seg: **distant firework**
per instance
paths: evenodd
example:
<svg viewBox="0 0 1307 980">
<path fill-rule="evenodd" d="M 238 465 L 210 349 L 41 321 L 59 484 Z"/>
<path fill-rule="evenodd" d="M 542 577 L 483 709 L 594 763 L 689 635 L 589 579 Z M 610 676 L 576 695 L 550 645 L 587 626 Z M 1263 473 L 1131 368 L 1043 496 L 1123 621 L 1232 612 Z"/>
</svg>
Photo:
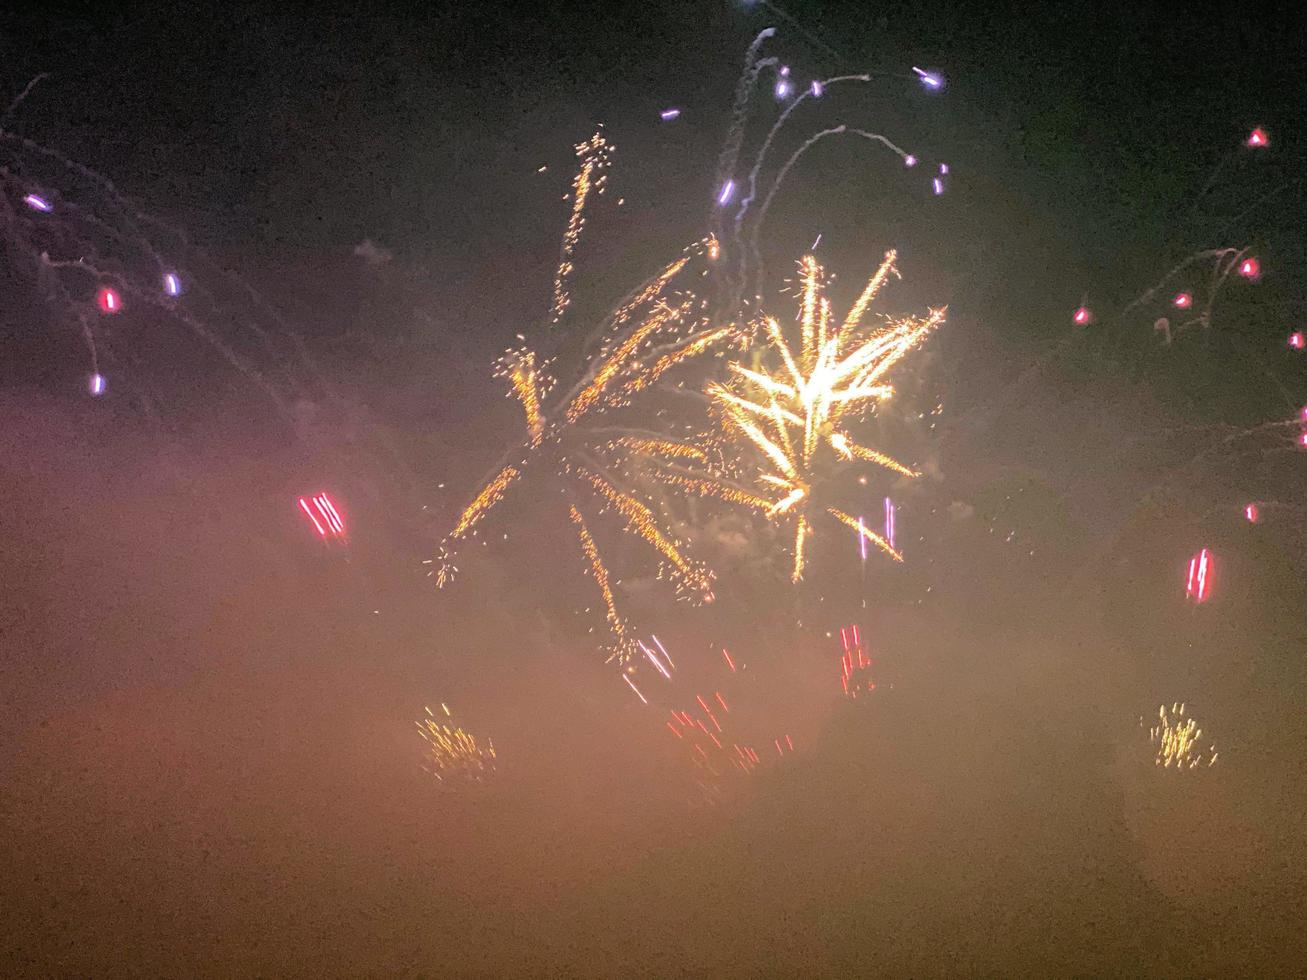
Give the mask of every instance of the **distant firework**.
<svg viewBox="0 0 1307 980">
<path fill-rule="evenodd" d="M 450 709 L 441 703 L 442 714 L 438 716 L 428 707 L 424 708 L 425 716 L 416 723 L 426 746 L 424 768 L 442 782 L 481 782 L 496 772 L 497 758 L 493 743 L 489 740 L 482 746 L 474 735 L 453 724 Z"/>
<path fill-rule="evenodd" d="M 1204 733 L 1194 719 L 1186 715 L 1186 703 L 1173 703 L 1169 711 L 1165 704 L 1159 706 L 1157 725 L 1150 729 L 1150 742 L 1156 746 L 1155 764 L 1159 767 L 1183 771 L 1212 766 L 1217 761 L 1218 753 L 1213 743 L 1205 751 L 1200 743 Z"/>
</svg>

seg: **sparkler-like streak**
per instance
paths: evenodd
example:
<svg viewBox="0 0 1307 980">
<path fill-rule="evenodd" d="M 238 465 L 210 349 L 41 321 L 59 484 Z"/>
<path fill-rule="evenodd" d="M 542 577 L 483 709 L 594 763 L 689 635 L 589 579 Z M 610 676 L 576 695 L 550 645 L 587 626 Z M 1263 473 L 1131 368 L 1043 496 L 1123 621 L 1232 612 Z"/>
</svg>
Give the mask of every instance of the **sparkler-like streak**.
<svg viewBox="0 0 1307 980">
<path fill-rule="evenodd" d="M 777 363 L 769 370 L 756 370 L 731 361 L 731 381 L 710 384 L 707 391 L 727 436 L 758 453 L 760 464 L 754 488 L 737 488 L 707 477 L 670 479 L 689 489 L 750 505 L 775 521 L 794 521 L 793 580 L 802 579 L 814 517 L 823 512 L 858 532 L 860 538 L 900 562 L 902 556 L 886 539 L 825 498 L 823 487 L 832 462 L 864 460 L 905 476 L 917 476 L 916 470 L 878 451 L 855 442 L 845 428 L 894 391 L 885 381 L 891 370 L 944 320 L 944 310 L 931 310 L 926 317 L 902 319 L 874 329 L 862 326 L 866 311 L 895 270 L 895 253 L 890 251 L 840 325 L 833 328 L 829 303 L 824 296 L 824 272 L 812 256 L 804 258 L 799 266 L 801 291 L 799 341 L 793 345 L 774 317 L 764 321 L 767 350 Z"/>
<path fill-rule="evenodd" d="M 441 782 L 452 781 L 481 782 L 496 773 L 497 759 L 493 743 L 488 738 L 483 748 L 475 736 L 453 723 L 449 708 L 441 703 L 442 716 L 437 716 L 430 707 L 425 707 L 425 717 L 418 720 L 416 724 L 426 745 L 423 767 Z"/>
<path fill-rule="evenodd" d="M 1217 762 L 1218 754 L 1214 743 L 1204 751 L 1199 742 L 1204 733 L 1192 716 L 1186 716 L 1186 703 L 1174 703 L 1169 710 L 1165 704 L 1159 706 L 1158 724 L 1150 729 L 1150 742 L 1157 747 L 1155 765 L 1164 768 L 1173 768 L 1177 771 L 1193 770 L 1204 764 L 1207 769 Z"/>
<path fill-rule="evenodd" d="M 572 185 L 572 211 L 563 240 L 559 265 L 555 274 L 551 323 L 557 324 L 570 304 L 568 281 L 574 270 L 573 256 L 585 224 L 585 209 L 591 194 L 602 194 L 606 183 L 606 171 L 610 161 L 609 145 L 600 130 L 574 148 L 581 163 Z"/>
</svg>

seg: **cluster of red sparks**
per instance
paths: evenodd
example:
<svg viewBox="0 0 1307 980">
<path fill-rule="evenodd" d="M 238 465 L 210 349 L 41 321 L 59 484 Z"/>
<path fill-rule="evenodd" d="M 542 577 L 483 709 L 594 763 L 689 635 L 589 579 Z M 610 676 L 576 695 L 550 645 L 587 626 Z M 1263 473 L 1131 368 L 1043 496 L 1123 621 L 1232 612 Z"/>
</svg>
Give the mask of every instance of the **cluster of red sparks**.
<svg viewBox="0 0 1307 980">
<path fill-rule="evenodd" d="M 1211 595 L 1214 565 L 1209 549 L 1203 548 L 1192 557 L 1189 563 L 1186 581 L 1186 598 L 1198 605 L 1206 601 Z"/>
<path fill-rule="evenodd" d="M 869 693 L 875 690 L 876 686 L 871 673 L 872 662 L 862 643 L 859 626 L 855 624 L 841 629 L 842 655 L 840 659 L 842 688 L 846 697 L 855 698 L 861 693 Z"/>
<path fill-rule="evenodd" d="M 344 542 L 346 538 L 345 525 L 335 504 L 327 493 L 323 492 L 308 497 L 302 496 L 298 498 L 298 506 L 308 519 L 322 541 Z"/>
<path fill-rule="evenodd" d="M 676 739 L 689 746 L 693 763 L 711 780 L 718 780 L 731 768 L 748 775 L 764 764 L 764 759 L 757 746 L 738 732 L 731 706 L 721 690 L 715 690 L 709 695 L 696 693 L 689 708 L 669 707 L 665 726 Z M 779 759 L 796 751 L 792 737 L 789 733 L 774 737 L 773 746 Z M 721 648 L 724 662 L 731 675 L 738 675 L 743 665 L 738 665 L 727 649 Z"/>
</svg>

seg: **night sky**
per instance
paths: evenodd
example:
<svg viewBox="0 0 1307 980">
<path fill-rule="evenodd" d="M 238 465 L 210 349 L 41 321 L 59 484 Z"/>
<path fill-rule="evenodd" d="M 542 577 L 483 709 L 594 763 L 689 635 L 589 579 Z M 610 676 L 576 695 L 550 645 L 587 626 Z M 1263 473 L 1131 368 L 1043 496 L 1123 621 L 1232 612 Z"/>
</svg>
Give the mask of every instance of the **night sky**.
<svg viewBox="0 0 1307 980">
<path fill-rule="evenodd" d="M 1292 975 L 1307 958 L 1307 557 L 1307 473 L 1286 421 L 1307 405 L 1307 363 L 1285 340 L 1307 326 L 1304 154 L 1307 54 L 1299 26 L 1266 5 L 1227 5 L 1175 15 L 1148 5 L 724 3 L 550 5 L 528 14 L 491 4 L 365 4 L 278 12 L 268 4 L 26 5 L 0 13 L 0 111 L 38 73 L 48 73 L 0 126 L 94 170 L 161 224 L 139 224 L 186 275 L 198 327 L 139 303 L 103 330 L 107 397 L 87 397 L 88 360 L 77 322 L 36 272 L 38 247 L 15 236 L 13 188 L 56 173 L 11 139 L 4 146 L 0 311 L 0 972 L 18 976 L 252 975 L 523 976 Z M 718 157 L 746 47 L 765 26 L 778 28 L 769 46 L 801 79 L 868 70 L 878 78 L 806 106 L 785 132 L 786 155 L 814 131 L 843 122 L 881 132 L 922 158 L 915 171 L 875 148 L 831 140 L 804 157 L 767 220 L 768 308 L 787 315 L 795 298 L 778 288 L 819 233 L 838 311 L 891 246 L 905 275 L 888 302 L 896 312 L 949 304 L 949 322 L 899 374 L 903 414 L 878 420 L 878 436 L 928 474 L 911 485 L 876 476 L 868 506 L 899 499 L 907 562 L 859 561 L 850 536 L 825 528 L 807 582 L 789 585 L 785 535 L 691 500 L 685 521 L 720 576 L 714 606 L 676 604 L 629 540 L 606 537 L 621 599 L 702 684 L 717 684 L 725 645 L 756 671 L 733 690 L 770 730 L 792 732 L 800 750 L 705 801 L 665 728 L 602 661 L 602 612 L 558 501 L 536 491 L 498 514 L 452 588 L 436 592 L 422 566 L 522 419 L 490 365 L 521 332 L 568 363 L 588 329 L 544 331 L 576 144 L 601 124 L 617 150 L 577 256 L 575 322 L 596 318 L 711 226 Z M 1226 286 L 1209 325 L 1163 347 L 1154 326 L 1175 286 L 1130 306 L 1190 253 L 1226 245 L 1250 249 L 1263 276 Z M 440 702 L 499 751 L 499 772 L 483 786 L 441 785 L 424 771 L 415 719 Z M 1212 769 L 1158 771 L 1147 732 L 1160 704 L 1187 701 L 1222 752 Z M 871 636 L 879 688 L 855 703 L 839 698 L 839 628 L 853 621 Z M 293 504 L 326 487 L 345 504 L 350 546 L 324 549 Z M 1184 568 L 1199 547 L 1218 556 L 1211 603 L 1185 603 Z M 61 192 L 115 229 L 135 220 L 89 180 Z M 764 74 L 744 159 L 777 113 Z M 944 74 L 940 93 L 916 83 L 914 65 Z M 948 162 L 947 193 L 929 193 L 938 163 Z M 1265 151 L 1242 146 L 1254 126 L 1271 135 Z"/>
</svg>

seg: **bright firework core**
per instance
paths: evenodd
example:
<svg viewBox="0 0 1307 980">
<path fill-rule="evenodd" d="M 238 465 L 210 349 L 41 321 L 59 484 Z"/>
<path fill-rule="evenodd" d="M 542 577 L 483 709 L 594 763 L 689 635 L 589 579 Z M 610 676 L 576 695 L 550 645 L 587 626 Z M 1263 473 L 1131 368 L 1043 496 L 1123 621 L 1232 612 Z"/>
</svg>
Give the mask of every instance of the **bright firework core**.
<svg viewBox="0 0 1307 980">
<path fill-rule="evenodd" d="M 918 474 L 913 468 L 855 441 L 845 429 L 894 392 L 887 380 L 890 371 L 943 321 L 944 310 L 932 310 L 926 317 L 902 319 L 872 330 L 862 326 L 869 305 L 896 270 L 894 251 L 890 251 L 840 325 L 835 326 L 825 290 L 824 270 L 811 255 L 799 262 L 800 300 L 800 331 L 797 345 L 790 342 L 775 317 L 765 319 L 767 350 L 776 363 L 770 370 L 756 370 L 736 361 L 728 365 L 733 377 L 729 383 L 709 385 L 708 393 L 721 417 L 726 434 L 757 455 L 759 464 L 753 492 L 722 486 L 698 486 L 699 491 L 755 507 L 773 519 L 794 524 L 792 579 L 803 578 L 806 544 L 816 517 L 824 513 L 858 532 L 860 538 L 901 562 L 902 556 L 886 538 L 868 529 L 865 523 L 828 502 L 818 502 L 833 465 L 843 461 L 865 461 L 911 478 Z"/>
</svg>

